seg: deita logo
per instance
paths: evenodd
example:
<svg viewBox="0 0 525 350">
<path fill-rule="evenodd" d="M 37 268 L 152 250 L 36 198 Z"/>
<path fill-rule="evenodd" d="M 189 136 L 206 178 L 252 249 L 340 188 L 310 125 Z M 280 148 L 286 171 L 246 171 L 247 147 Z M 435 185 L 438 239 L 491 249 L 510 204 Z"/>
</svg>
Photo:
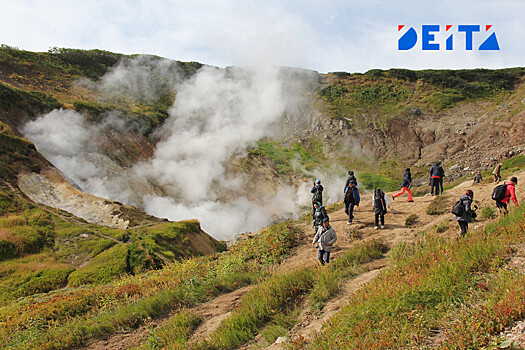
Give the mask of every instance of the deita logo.
<svg viewBox="0 0 525 350">
<path fill-rule="evenodd" d="M 463 35 L 465 38 L 465 45 L 464 50 L 473 50 L 473 45 L 483 40 L 477 49 L 481 51 L 487 51 L 491 50 L 495 51 L 500 49 L 496 34 L 493 30 L 489 31 L 493 25 L 485 25 L 484 33 L 476 34 L 475 33 L 481 32 L 481 25 L 443 25 L 444 33 L 449 34 L 445 41 L 445 50 L 454 50 L 454 39 L 455 35 Z M 437 51 L 442 49 L 442 43 L 435 41 L 435 33 L 440 33 L 443 28 L 439 25 L 421 25 L 421 49 L 427 51 Z M 411 26 L 398 40 L 398 50 L 409 50 L 415 47 L 418 40 L 418 32 Z M 398 25 L 398 32 L 402 31 L 405 25 Z"/>
</svg>

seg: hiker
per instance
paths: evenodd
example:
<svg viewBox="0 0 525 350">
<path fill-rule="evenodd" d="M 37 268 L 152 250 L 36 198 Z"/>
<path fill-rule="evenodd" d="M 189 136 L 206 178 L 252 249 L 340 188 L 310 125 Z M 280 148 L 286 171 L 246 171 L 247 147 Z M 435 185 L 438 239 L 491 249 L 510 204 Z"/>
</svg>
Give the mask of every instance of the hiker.
<svg viewBox="0 0 525 350">
<path fill-rule="evenodd" d="M 348 176 L 346 182 L 345 181 L 344 192 L 345 192 L 350 182 L 354 183 L 354 184 L 357 188 L 357 181 L 353 171 L 348 171 Z"/>
<path fill-rule="evenodd" d="M 507 214 L 508 210 L 507 204 L 509 203 L 512 198 L 513 203 L 514 201 L 515 206 L 518 206 L 518 204 L 515 192 L 515 185 L 516 187 L 518 181 L 516 177 L 512 177 L 509 183 L 498 186 L 494 189 L 495 192 L 497 188 L 501 186 L 505 186 L 505 194 L 502 199 L 498 199 L 494 198 L 494 194 L 493 192 L 493 197 L 496 201 L 496 205 L 499 211 L 501 212 L 503 208 L 504 215 L 505 214 Z"/>
<path fill-rule="evenodd" d="M 315 248 L 317 242 L 318 250 L 318 259 L 322 265 L 329 264 L 330 253 L 332 249 L 333 244 L 337 241 L 337 237 L 334 229 L 330 226 L 328 218 L 323 219 L 323 224 L 316 233 L 312 243 Z"/>
<path fill-rule="evenodd" d="M 348 186 L 345 190 L 344 202 L 345 204 L 345 212 L 349 217 L 347 224 L 348 225 L 352 224 L 352 222 L 354 218 L 353 212 L 354 210 L 354 206 L 359 206 L 360 201 L 360 197 L 359 192 L 354 182 L 350 182 Z"/>
<path fill-rule="evenodd" d="M 314 233 L 316 233 L 321 226 L 322 228 L 323 220 L 328 217 L 326 210 L 324 206 L 323 205 L 322 207 L 320 202 L 316 202 L 314 203 L 315 211 L 313 215 L 313 222 L 312 226 L 314 229 Z"/>
<path fill-rule="evenodd" d="M 403 181 L 401 185 L 401 190 L 400 192 L 393 195 L 393 201 L 397 197 L 403 194 L 404 194 L 406 190 L 408 193 L 408 202 L 413 202 L 412 192 L 410 188 L 411 186 L 412 178 L 410 168 L 407 168 L 405 171 Z"/>
<path fill-rule="evenodd" d="M 431 167 L 429 172 L 430 176 L 431 195 L 439 195 L 443 193 L 443 183 L 444 171 L 442 167 L 441 166 L 441 162 L 437 162 L 434 166 Z M 435 188 L 435 193 L 434 191 Z"/>
<path fill-rule="evenodd" d="M 475 211 L 471 208 L 473 200 L 473 190 L 468 190 L 459 198 L 459 203 L 462 207 L 461 211 L 461 215 L 456 215 L 454 220 L 458 221 L 461 231 L 461 237 L 465 236 L 467 232 L 468 228 L 468 223 L 472 221 L 472 218 L 476 217 Z M 477 208 L 476 206 L 473 207 Z"/>
<path fill-rule="evenodd" d="M 313 193 L 312 202 L 313 210 L 313 214 L 315 214 L 315 203 L 318 202 L 322 205 L 322 198 L 323 186 L 321 185 L 321 181 L 322 180 L 318 179 L 314 182 L 313 188 L 311 189 L 311 193 Z"/>
<path fill-rule="evenodd" d="M 372 196 L 372 200 L 373 208 L 375 215 L 375 225 L 374 229 L 379 229 L 379 217 L 381 221 L 381 229 L 385 228 L 384 223 L 384 217 L 387 212 L 387 207 L 390 208 L 390 204 L 388 199 L 384 192 L 381 189 L 377 188 Z"/>
<path fill-rule="evenodd" d="M 478 184 L 482 182 L 483 180 L 481 173 L 481 171 L 478 171 L 473 180 L 474 183 Z"/>
<path fill-rule="evenodd" d="M 499 183 L 500 180 L 501 182 L 501 177 L 500 173 L 501 171 L 502 163 L 498 163 L 494 169 L 492 173 L 494 176 L 494 182 Z"/>
</svg>

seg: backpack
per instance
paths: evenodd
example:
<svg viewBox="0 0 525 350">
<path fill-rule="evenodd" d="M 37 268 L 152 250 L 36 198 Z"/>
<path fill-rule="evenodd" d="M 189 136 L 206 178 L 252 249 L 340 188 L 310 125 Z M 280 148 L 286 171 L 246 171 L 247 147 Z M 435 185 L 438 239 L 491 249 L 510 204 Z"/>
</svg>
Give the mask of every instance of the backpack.
<svg viewBox="0 0 525 350">
<path fill-rule="evenodd" d="M 322 191 L 320 187 L 316 186 L 316 191 L 314 192 L 313 201 L 322 202 Z"/>
<path fill-rule="evenodd" d="M 498 202 L 501 202 L 506 197 L 507 185 L 505 184 L 504 184 L 496 186 L 493 190 L 492 197 L 492 199 Z"/>
<path fill-rule="evenodd" d="M 452 208 L 451 213 L 457 216 L 462 216 L 465 211 L 465 208 L 462 200 L 461 199 L 457 201 Z"/>
<path fill-rule="evenodd" d="M 381 190 L 376 190 L 376 192 L 374 198 L 374 207 L 376 208 L 380 208 L 384 215 L 385 214 L 387 213 L 387 208 L 385 199 L 385 195 L 383 191 Z"/>
</svg>

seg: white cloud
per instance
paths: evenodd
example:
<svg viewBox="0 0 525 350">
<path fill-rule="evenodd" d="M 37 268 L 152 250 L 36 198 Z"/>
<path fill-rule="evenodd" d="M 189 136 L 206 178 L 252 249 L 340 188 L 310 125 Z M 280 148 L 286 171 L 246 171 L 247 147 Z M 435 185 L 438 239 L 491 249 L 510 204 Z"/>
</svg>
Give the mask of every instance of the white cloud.
<svg viewBox="0 0 525 350">
<path fill-rule="evenodd" d="M 525 53 L 523 38 L 525 30 L 521 16 L 525 11 L 525 3 L 521 1 L 458 1 L 422 2 L 413 0 L 392 2 L 388 1 L 288 1 L 243 1 L 237 0 L 195 1 L 171 0 L 100 1 L 60 0 L 40 1 L 20 0 L 16 1 L 0 0 L 3 16 L 0 26 L 3 43 L 31 50 L 43 51 L 53 46 L 83 48 L 97 48 L 126 53 L 149 53 L 180 60 L 191 60 L 214 65 L 223 66 L 262 62 L 280 65 L 298 66 L 323 71 L 345 70 L 350 71 L 365 71 L 372 68 L 388 68 L 392 67 L 425 68 L 500 67 L 523 65 L 522 58 Z M 491 55 L 459 50 L 430 54 L 419 51 L 399 53 L 395 48 L 398 36 L 396 24 L 418 25 L 431 23 L 440 24 L 494 24 L 502 50 Z"/>
</svg>

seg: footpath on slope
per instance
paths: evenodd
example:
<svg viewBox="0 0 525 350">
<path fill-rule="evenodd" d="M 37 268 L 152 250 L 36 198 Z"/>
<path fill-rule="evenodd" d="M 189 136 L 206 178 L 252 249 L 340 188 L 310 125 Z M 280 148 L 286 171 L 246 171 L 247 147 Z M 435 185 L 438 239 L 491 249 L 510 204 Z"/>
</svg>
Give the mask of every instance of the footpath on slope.
<svg viewBox="0 0 525 350">
<path fill-rule="evenodd" d="M 398 191 L 387 193 L 390 203 L 390 210 L 385 216 L 385 229 L 374 230 L 374 216 L 372 205 L 371 194 L 362 195 L 360 207 L 354 213 L 355 218 L 352 225 L 347 225 L 348 217 L 344 212 L 344 208 L 329 214 L 331 225 L 336 231 L 338 238 L 331 255 L 334 259 L 357 242 L 369 239 L 382 238 L 390 248 L 402 242 L 410 243 L 419 240 L 419 233 L 431 230 L 435 226 L 448 221 L 449 229 L 441 234 L 454 238 L 458 236 L 460 230 L 458 225 L 450 211 L 453 205 L 468 188 L 474 192 L 474 203 L 479 207 L 478 216 L 484 207 L 490 206 L 496 210 L 495 203 L 491 198 L 493 188 L 497 185 L 489 180 L 479 184 L 475 184 L 470 180 L 464 182 L 453 188 L 444 192 L 444 196 L 448 197 L 444 215 L 428 215 L 426 212 L 428 205 L 437 197 L 428 195 L 414 198 L 414 202 L 408 202 L 406 194 L 393 200 L 391 195 Z M 346 305 L 347 301 L 358 289 L 378 276 L 382 268 L 388 265 L 389 259 L 385 258 L 363 265 L 364 272 L 349 280 L 341 283 L 340 292 L 326 304 L 320 313 L 314 313 L 310 310 L 304 309 L 299 317 L 299 321 L 288 334 L 289 338 L 302 337 L 307 340 L 312 338 L 333 315 Z M 317 264 L 317 250 L 310 245 L 313 238 L 313 229 L 308 225 L 302 224 L 301 246 L 295 247 L 293 254 L 280 266 L 285 269 L 290 269 Z M 286 345 L 275 343 L 263 348 L 260 336 L 254 341 L 241 349 L 284 349 Z M 412 214 L 416 214 L 418 219 L 415 225 L 409 228 L 405 227 L 405 219 Z M 480 221 L 469 224 L 469 231 L 484 225 L 489 221 Z M 519 179 L 516 194 L 519 202 L 523 197 Z M 525 181 L 525 170 L 514 175 Z M 513 209 L 514 204 L 510 203 L 508 208 Z"/>
<path fill-rule="evenodd" d="M 459 228 L 450 211 L 452 206 L 467 189 L 474 190 L 474 202 L 479 208 L 478 213 L 485 207 L 490 206 L 495 208 L 494 202 L 491 198 L 492 191 L 496 184 L 489 181 L 479 184 L 474 184 L 469 180 L 445 192 L 448 201 L 445 213 L 441 215 L 429 215 L 425 212 L 428 206 L 436 197 L 428 195 L 414 198 L 414 202 L 408 202 L 406 194 L 392 201 L 392 196 L 395 192 L 387 192 L 391 207 L 385 218 L 385 229 L 374 230 L 374 214 L 372 208 L 371 194 L 362 194 L 360 207 L 355 210 L 355 218 L 352 225 L 347 225 L 348 217 L 344 212 L 344 207 L 329 214 L 331 224 L 338 236 L 338 240 L 334 246 L 331 259 L 336 259 L 342 253 L 357 243 L 364 240 L 382 238 L 390 248 L 402 242 L 410 243 L 419 240 L 419 233 L 432 229 L 434 225 L 439 225 L 448 220 L 449 230 L 442 234 L 452 238 L 458 236 Z M 340 292 L 330 300 L 318 314 L 314 314 L 308 309 L 303 310 L 296 325 L 290 331 L 289 336 L 308 339 L 321 329 L 323 324 L 342 307 L 355 291 L 379 275 L 382 268 L 388 265 L 388 257 L 364 265 L 359 275 L 341 284 Z M 189 310 L 203 317 L 203 322 L 196 330 L 190 339 L 191 343 L 200 341 L 210 335 L 238 304 L 244 294 L 249 292 L 253 286 L 248 286 L 220 296 L 208 302 L 196 306 Z M 149 330 L 167 323 L 171 315 L 152 321 L 134 330 L 115 334 L 106 339 L 93 339 L 82 348 L 97 350 L 108 349 L 117 350 L 139 345 L 148 340 Z M 312 246 L 314 231 L 309 220 L 309 223 L 299 223 L 300 233 L 297 244 L 290 252 L 289 257 L 276 269 L 283 272 L 305 267 L 318 265 L 317 256 L 317 249 Z M 258 336 L 252 343 L 245 345 L 240 349 L 264 348 L 261 340 Z M 414 213 L 419 217 L 415 225 L 409 228 L 405 226 L 406 217 Z M 472 223 L 468 229 L 471 230 L 485 224 L 488 221 Z M 267 349 L 284 349 L 284 344 L 270 344 Z M 522 197 L 519 181 L 516 192 L 519 201 Z M 525 180 L 525 171 L 515 174 L 520 179 Z"/>
</svg>

